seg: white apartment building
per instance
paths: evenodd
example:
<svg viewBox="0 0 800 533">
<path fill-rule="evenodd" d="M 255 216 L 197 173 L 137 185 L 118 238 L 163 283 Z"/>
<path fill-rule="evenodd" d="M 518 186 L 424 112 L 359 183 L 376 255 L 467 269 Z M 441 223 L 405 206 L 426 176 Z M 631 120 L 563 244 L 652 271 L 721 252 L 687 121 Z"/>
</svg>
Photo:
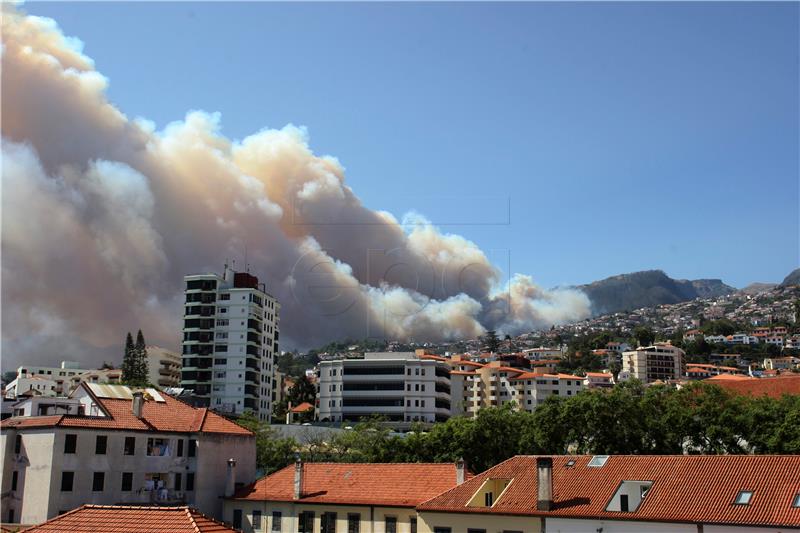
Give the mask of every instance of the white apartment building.
<svg viewBox="0 0 800 533">
<path fill-rule="evenodd" d="M 110 505 L 123 504 L 176 505 L 189 504 L 212 516 L 221 517 L 222 497 L 233 493 L 238 481 L 245 485 L 255 479 L 255 437 L 250 431 L 206 409 L 194 408 L 154 389 L 135 391 L 120 385 L 101 385 L 82 383 L 67 402 L 51 407 L 50 414 L 41 416 L 16 416 L 2 421 L 0 440 L 2 456 L 2 521 L 13 523 L 38 523 L 88 503 Z"/>
<path fill-rule="evenodd" d="M 52 379 L 56 384 L 56 395 L 63 396 L 71 393 L 71 378 L 88 371 L 88 369 L 82 368 L 80 363 L 71 361 L 62 361 L 59 367 L 36 366 L 24 365 L 17 368 L 17 378 L 25 378 L 37 376 L 47 379 Z M 20 393 L 24 392 L 20 387 Z"/>
<path fill-rule="evenodd" d="M 30 375 L 32 376 L 18 377 L 8 383 L 5 389 L 5 398 L 10 399 L 22 398 L 27 395 L 43 396 L 52 397 L 58 394 L 56 391 L 59 386 L 54 380 L 37 375 Z"/>
<path fill-rule="evenodd" d="M 646 383 L 655 381 L 680 380 L 684 374 L 684 367 L 685 355 L 684 351 L 668 343 L 658 343 L 647 347 L 640 347 L 635 350 L 623 352 L 622 371 L 631 377 L 636 378 Z"/>
<path fill-rule="evenodd" d="M 550 396 L 569 397 L 576 395 L 584 388 L 584 378 L 567 374 L 554 374 L 524 373 L 510 379 L 516 386 L 515 398 L 518 406 L 527 411 L 532 411 Z"/>
<path fill-rule="evenodd" d="M 192 390 L 198 403 L 221 412 L 240 414 L 250 410 L 262 420 L 269 420 L 272 409 L 274 358 L 278 352 L 279 332 L 279 304 L 275 298 L 267 293 L 257 277 L 245 272 L 235 272 L 226 265 L 223 276 L 212 274 L 186 275 L 182 360 L 181 388 Z"/>
<path fill-rule="evenodd" d="M 381 415 L 396 426 L 401 427 L 417 421 L 429 423 L 446 420 L 451 415 L 451 392 L 450 369 L 446 363 L 436 359 L 418 356 L 412 352 L 374 352 L 365 354 L 363 359 L 344 359 L 320 362 L 317 416 L 317 420 L 334 422 L 355 421 L 373 415 Z"/>
</svg>

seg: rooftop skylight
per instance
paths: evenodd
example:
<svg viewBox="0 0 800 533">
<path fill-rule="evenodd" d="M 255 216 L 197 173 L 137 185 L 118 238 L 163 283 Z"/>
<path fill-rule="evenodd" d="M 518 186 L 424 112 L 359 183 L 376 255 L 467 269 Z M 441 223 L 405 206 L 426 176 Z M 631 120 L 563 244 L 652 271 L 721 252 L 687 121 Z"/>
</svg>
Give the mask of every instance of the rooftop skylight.
<svg viewBox="0 0 800 533">
<path fill-rule="evenodd" d="M 752 491 L 741 490 L 737 495 L 734 504 L 739 505 L 749 505 L 750 502 L 753 495 Z"/>
<path fill-rule="evenodd" d="M 588 468 L 589 467 L 599 468 L 604 466 L 609 458 L 609 455 L 597 455 L 592 457 L 588 464 Z"/>
</svg>

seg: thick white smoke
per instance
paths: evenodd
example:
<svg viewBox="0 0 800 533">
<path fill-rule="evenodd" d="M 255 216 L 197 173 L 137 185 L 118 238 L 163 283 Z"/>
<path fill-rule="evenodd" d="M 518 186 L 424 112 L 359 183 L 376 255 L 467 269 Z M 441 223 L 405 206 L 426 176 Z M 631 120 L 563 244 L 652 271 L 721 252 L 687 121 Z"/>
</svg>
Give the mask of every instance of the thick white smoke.
<svg viewBox="0 0 800 533">
<path fill-rule="evenodd" d="M 91 363 L 117 358 L 117 348 L 128 330 L 142 328 L 150 341 L 177 349 L 180 338 L 183 274 L 220 270 L 225 257 L 240 257 L 246 245 L 249 264 L 282 303 L 282 344 L 306 347 L 345 337 L 431 340 L 473 338 L 491 327 L 510 334 L 589 316 L 589 301 L 582 293 L 568 290 L 548 291 L 535 286 L 530 277 L 517 275 L 504 285 L 499 272 L 475 244 L 460 236 L 444 234 L 419 215 L 409 215 L 401 224 L 390 214 L 367 209 L 345 183 L 343 168 L 334 157 L 316 155 L 310 150 L 306 130 L 290 125 L 278 130 L 265 129 L 236 144 L 219 133 L 219 115 L 196 111 L 158 131 L 146 120 L 130 120 L 105 99 L 107 81 L 52 20 L 30 17 L 4 3 L 2 26 L 2 244 L 3 364 L 6 369 L 24 359 L 40 362 L 75 359 Z"/>
</svg>

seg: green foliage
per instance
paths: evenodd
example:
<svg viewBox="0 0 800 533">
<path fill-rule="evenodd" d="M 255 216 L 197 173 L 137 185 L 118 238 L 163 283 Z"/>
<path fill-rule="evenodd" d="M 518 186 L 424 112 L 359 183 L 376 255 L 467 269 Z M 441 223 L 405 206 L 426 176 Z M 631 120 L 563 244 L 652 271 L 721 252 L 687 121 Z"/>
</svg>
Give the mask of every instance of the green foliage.
<svg viewBox="0 0 800 533">
<path fill-rule="evenodd" d="M 289 352 L 282 354 L 276 358 L 277 367 L 280 372 L 286 375 L 294 377 L 300 377 L 305 375 L 305 370 L 312 368 L 320 361 L 316 351 L 312 351 L 307 354 L 300 355 Z"/>
<path fill-rule="evenodd" d="M 139 329 L 135 345 L 130 331 L 127 335 L 122 365 L 122 373 L 121 382 L 127 385 L 137 387 L 143 387 L 148 385 L 148 377 L 149 373 L 146 348 L 146 344 L 141 330 Z"/>
<path fill-rule="evenodd" d="M 652 329 L 648 327 L 643 326 L 639 326 L 634 329 L 633 334 L 634 339 L 638 342 L 638 346 L 650 346 L 655 340 L 655 335 Z"/>
<path fill-rule="evenodd" d="M 705 335 L 723 335 L 725 336 L 734 334 L 738 331 L 742 331 L 744 328 L 740 325 L 727 319 L 721 319 L 719 320 L 709 321 L 703 325 L 701 329 Z"/>
<path fill-rule="evenodd" d="M 714 385 L 698 382 L 678 390 L 662 385 L 645 387 L 635 379 L 610 389 L 586 390 L 573 397 L 551 396 L 532 412 L 514 410 L 509 406 L 481 410 L 476 418 L 455 417 L 426 429 L 419 425 L 404 437 L 391 433 L 382 420 L 375 418 L 357 424 L 350 430 L 299 444 L 293 439 L 279 437 L 275 431 L 249 415 L 238 421 L 256 432 L 258 468 L 270 472 L 290 464 L 298 452 L 305 460 L 353 462 L 452 462 L 463 457 L 472 471 L 480 472 L 517 454 L 557 454 L 572 453 L 605 454 L 723 454 L 727 453 L 800 454 L 800 396 L 786 396 L 780 399 L 735 396 Z"/>
</svg>

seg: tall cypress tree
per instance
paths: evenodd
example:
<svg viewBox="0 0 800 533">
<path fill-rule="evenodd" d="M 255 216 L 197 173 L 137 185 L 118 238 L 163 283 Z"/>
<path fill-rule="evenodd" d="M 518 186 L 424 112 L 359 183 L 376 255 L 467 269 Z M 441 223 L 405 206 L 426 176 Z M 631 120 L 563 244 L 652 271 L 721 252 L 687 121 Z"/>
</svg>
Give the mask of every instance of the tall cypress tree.
<svg viewBox="0 0 800 533">
<path fill-rule="evenodd" d="M 145 340 L 141 330 L 139 330 L 137 334 L 137 338 L 134 350 L 136 355 L 136 383 L 144 387 L 148 382 L 149 368 Z"/>
<path fill-rule="evenodd" d="M 122 364 L 122 382 L 127 383 L 131 382 L 134 378 L 135 370 L 135 348 L 132 336 L 130 332 L 128 332 L 126 337 L 125 348 Z"/>
</svg>

